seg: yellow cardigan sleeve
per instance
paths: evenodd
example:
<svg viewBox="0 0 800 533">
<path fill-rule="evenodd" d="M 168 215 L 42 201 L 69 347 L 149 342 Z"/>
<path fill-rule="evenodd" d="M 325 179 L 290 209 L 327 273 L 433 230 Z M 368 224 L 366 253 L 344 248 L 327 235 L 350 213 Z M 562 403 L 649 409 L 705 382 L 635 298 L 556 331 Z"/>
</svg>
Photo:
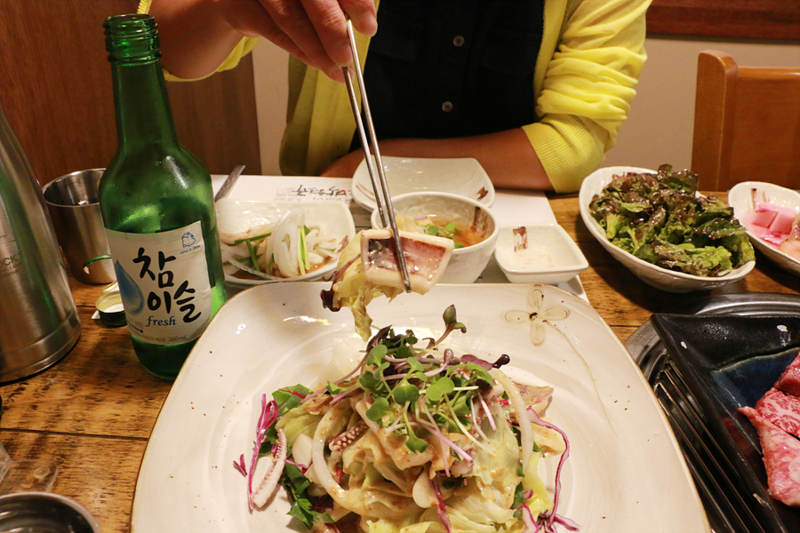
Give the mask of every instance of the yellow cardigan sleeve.
<svg viewBox="0 0 800 533">
<path fill-rule="evenodd" d="M 243 37 L 237 45 L 219 67 L 213 72 L 219 72 L 235 68 L 238 64 L 242 57 L 251 52 L 258 42 L 258 38 Z M 167 69 L 163 69 L 165 79 L 169 81 L 194 81 L 206 78 L 214 74 L 213 73 L 201 78 L 189 79 L 181 78 L 170 73 Z M 136 12 L 141 14 L 148 13 L 153 0 L 141 0 Z"/>
<path fill-rule="evenodd" d="M 523 127 L 557 192 L 569 192 L 578 190 L 583 179 L 603 161 L 605 151 L 614 146 L 620 126 L 626 118 L 635 94 L 634 90 L 646 58 L 644 48 L 645 32 L 645 13 L 651 0 L 570 0 L 566 8 L 551 0 L 545 4 L 545 32 L 534 81 L 539 121 Z M 552 31 L 559 31 L 554 51 L 543 43 L 553 43 Z"/>
</svg>

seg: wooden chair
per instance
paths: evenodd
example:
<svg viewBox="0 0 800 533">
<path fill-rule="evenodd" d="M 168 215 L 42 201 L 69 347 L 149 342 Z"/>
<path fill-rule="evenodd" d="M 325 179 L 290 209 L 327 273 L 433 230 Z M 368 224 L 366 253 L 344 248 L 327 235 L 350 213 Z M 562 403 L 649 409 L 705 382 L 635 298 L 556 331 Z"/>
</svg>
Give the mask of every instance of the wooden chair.
<svg viewBox="0 0 800 533">
<path fill-rule="evenodd" d="M 800 188 L 800 66 L 791 68 L 755 67 L 740 67 L 730 55 L 716 50 L 700 51 L 698 63 L 692 159 L 691 169 L 700 176 L 700 187 L 704 190 L 725 191 L 737 183 L 745 181 L 762 181 L 796 189 Z"/>
</svg>

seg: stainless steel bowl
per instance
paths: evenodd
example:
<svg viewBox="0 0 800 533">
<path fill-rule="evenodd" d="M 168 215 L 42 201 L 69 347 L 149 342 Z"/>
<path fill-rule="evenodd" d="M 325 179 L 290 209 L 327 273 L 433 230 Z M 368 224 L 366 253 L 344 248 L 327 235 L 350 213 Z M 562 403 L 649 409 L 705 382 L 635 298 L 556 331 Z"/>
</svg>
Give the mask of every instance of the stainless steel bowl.
<svg viewBox="0 0 800 533">
<path fill-rule="evenodd" d="M 0 496 L 0 533 L 100 533 L 100 528 L 97 522 L 85 508 L 68 498 L 56 494 L 44 492 L 24 492 Z"/>
</svg>

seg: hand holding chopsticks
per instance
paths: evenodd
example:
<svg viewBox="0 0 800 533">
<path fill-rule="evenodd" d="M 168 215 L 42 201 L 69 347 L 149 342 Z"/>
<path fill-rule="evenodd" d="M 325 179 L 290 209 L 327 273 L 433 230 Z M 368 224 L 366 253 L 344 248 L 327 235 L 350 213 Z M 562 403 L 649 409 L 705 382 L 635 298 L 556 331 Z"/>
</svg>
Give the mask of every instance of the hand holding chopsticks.
<svg viewBox="0 0 800 533">
<path fill-rule="evenodd" d="M 358 82 L 364 115 L 367 125 L 367 132 L 365 130 L 351 76 L 350 70 L 347 66 L 342 68 L 348 92 L 368 171 L 371 181 L 382 225 L 389 227 L 395 244 L 395 252 L 397 264 L 400 270 L 406 292 L 411 292 L 411 285 L 390 196 L 369 106 L 363 78 L 359 65 L 360 65 L 352 22 L 348 17 L 347 22 L 347 29 L 353 56 L 353 68 Z"/>
</svg>

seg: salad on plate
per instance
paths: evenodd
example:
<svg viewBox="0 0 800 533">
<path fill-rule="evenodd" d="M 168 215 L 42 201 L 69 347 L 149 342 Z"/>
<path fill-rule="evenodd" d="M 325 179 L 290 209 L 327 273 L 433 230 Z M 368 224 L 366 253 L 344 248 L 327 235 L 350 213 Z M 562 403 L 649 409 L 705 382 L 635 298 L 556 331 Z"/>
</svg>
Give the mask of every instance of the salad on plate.
<svg viewBox="0 0 800 533">
<path fill-rule="evenodd" d="M 507 354 L 492 363 L 448 345 L 445 340 L 455 330 L 466 332 L 466 326 L 458 321 L 453 305 L 444 312 L 445 329 L 440 338 L 417 338 L 411 330 L 401 334 L 386 326 L 370 339 L 358 366 L 346 375 L 333 378 L 314 390 L 299 384 L 274 391 L 270 400 L 263 394 L 254 447 L 248 460 L 243 454 L 232 462 L 243 477 L 242 498 L 246 498 L 251 512 L 263 512 L 269 505 L 277 487 L 283 486 L 292 505 L 289 513 L 309 530 L 319 532 L 363 531 L 368 533 L 555 532 L 559 526 L 575 532 L 580 526 L 557 513 L 562 465 L 569 455 L 569 441 L 561 429 L 545 419 L 545 411 L 552 398 L 553 387 L 516 383 L 501 370 L 511 360 Z M 551 492 L 539 474 L 538 462 L 543 456 L 560 455 Z"/>
</svg>

